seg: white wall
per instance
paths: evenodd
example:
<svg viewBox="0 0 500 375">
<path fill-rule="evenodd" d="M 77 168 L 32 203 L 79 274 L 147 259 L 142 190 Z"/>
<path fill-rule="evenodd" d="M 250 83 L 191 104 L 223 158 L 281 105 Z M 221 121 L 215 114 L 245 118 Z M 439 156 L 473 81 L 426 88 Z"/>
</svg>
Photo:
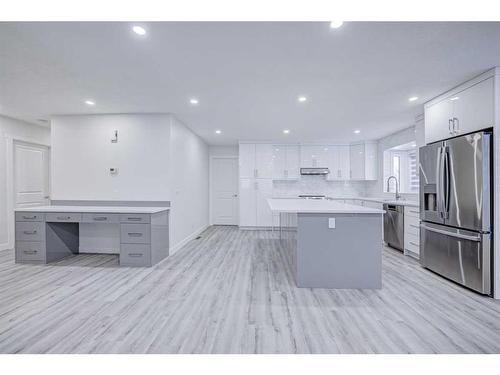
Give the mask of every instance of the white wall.
<svg viewBox="0 0 500 375">
<path fill-rule="evenodd" d="M 207 144 L 198 136 L 174 117 L 172 117 L 171 136 L 171 147 L 170 151 L 172 191 L 170 225 L 171 254 L 175 252 L 188 241 L 196 236 L 209 225 L 209 149 Z"/>
<path fill-rule="evenodd" d="M 210 146 L 209 149 L 209 156 L 211 157 L 215 156 L 224 157 L 239 157 L 239 150 L 238 145 L 233 145 L 229 146 Z"/>
<path fill-rule="evenodd" d="M 417 149 L 424 144 L 423 133 L 423 121 L 417 120 L 415 125 L 401 131 L 396 132 L 378 140 L 378 180 L 368 183 L 366 192 L 368 196 L 379 197 L 393 197 L 395 193 L 387 193 L 383 192 L 383 187 L 386 182 L 384 180 L 384 151 L 399 145 L 411 142 L 412 141 L 416 141 Z M 418 200 L 418 194 L 401 194 L 407 199 L 414 200 Z M 418 158 L 417 160 L 417 166 L 418 164 Z"/>
<path fill-rule="evenodd" d="M 169 167 L 170 115 L 128 114 L 111 115 L 55 116 L 52 120 L 52 200 L 170 200 L 169 181 Z M 118 143 L 111 142 L 114 130 L 118 130 Z M 109 167 L 119 168 L 117 175 L 110 175 Z"/>
<path fill-rule="evenodd" d="M 0 249 L 13 248 L 13 219 L 13 215 L 9 208 L 13 202 L 13 198 L 7 196 L 8 187 L 13 185 L 12 177 L 8 172 L 13 167 L 7 165 L 8 156 L 7 153 L 12 151 L 9 145 L 13 139 L 22 140 L 46 145 L 50 145 L 50 128 L 39 126 L 6 117 L 0 115 Z"/>
</svg>

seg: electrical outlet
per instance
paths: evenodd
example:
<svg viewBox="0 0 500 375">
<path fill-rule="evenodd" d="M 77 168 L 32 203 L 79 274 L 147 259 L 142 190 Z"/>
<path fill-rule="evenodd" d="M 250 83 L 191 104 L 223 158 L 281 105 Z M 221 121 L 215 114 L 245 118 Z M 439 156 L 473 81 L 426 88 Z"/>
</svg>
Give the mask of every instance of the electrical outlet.
<svg viewBox="0 0 500 375">
<path fill-rule="evenodd" d="M 336 227 L 336 219 L 334 218 L 329 218 L 328 221 L 328 227 L 331 229 L 335 229 Z"/>
</svg>

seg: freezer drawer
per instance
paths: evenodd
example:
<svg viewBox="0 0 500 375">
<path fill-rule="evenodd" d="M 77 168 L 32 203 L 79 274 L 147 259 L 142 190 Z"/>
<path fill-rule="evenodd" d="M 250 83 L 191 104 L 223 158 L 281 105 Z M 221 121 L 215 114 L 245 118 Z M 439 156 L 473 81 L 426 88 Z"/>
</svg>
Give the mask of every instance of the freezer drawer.
<svg viewBox="0 0 500 375">
<path fill-rule="evenodd" d="M 422 222 L 420 230 L 420 261 L 423 266 L 447 278 L 483 294 L 491 294 L 491 247 L 490 234 L 482 234 L 470 231 L 452 228 L 446 226 Z"/>
</svg>

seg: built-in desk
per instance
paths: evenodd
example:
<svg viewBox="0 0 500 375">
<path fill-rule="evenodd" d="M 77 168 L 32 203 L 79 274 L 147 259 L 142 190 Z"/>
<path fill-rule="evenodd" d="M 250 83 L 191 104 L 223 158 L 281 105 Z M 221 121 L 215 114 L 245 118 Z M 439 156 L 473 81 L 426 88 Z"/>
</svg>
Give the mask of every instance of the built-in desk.
<svg viewBox="0 0 500 375">
<path fill-rule="evenodd" d="M 120 246 L 119 257 L 120 265 L 150 267 L 168 256 L 169 252 L 169 207 L 130 207 L 78 206 L 59 206 L 55 205 L 15 209 L 15 258 L 18 263 L 46 264 L 79 253 L 79 233 L 81 224 L 92 223 L 113 224 L 119 226 Z"/>
</svg>

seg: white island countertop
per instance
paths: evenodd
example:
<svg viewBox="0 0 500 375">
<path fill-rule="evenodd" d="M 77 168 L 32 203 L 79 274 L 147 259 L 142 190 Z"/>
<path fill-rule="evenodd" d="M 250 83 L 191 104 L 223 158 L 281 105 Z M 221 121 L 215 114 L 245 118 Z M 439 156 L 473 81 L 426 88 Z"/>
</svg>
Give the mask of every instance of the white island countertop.
<svg viewBox="0 0 500 375">
<path fill-rule="evenodd" d="M 275 212 L 292 213 L 326 213 L 349 214 L 383 214 L 384 210 L 357 205 L 342 203 L 332 200 L 297 199 L 288 199 L 272 198 L 267 200 L 270 207 L 271 211 Z"/>
<path fill-rule="evenodd" d="M 16 212 L 46 212 L 69 213 L 114 213 L 137 214 L 141 213 L 146 214 L 153 214 L 168 210 L 170 210 L 170 207 L 142 207 L 120 206 L 76 206 L 54 205 L 49 206 L 40 206 L 20 208 L 15 209 Z"/>
</svg>

